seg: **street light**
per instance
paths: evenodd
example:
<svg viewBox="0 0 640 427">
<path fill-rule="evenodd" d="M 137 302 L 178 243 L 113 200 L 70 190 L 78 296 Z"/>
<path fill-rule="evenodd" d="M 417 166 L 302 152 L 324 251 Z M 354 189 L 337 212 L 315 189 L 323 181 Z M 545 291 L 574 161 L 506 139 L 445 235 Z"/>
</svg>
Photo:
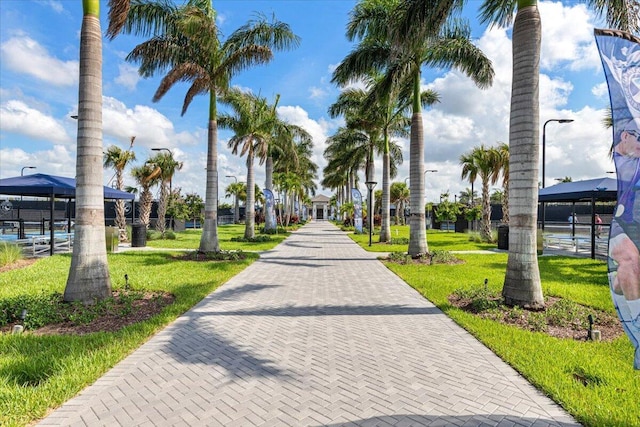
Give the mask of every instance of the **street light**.
<svg viewBox="0 0 640 427">
<path fill-rule="evenodd" d="M 563 124 L 564 123 L 569 123 L 575 121 L 572 119 L 549 119 L 543 124 L 542 143 L 542 188 L 545 188 L 545 181 L 546 143 L 546 125 L 551 122 L 555 122 Z M 544 232 L 545 225 L 545 205 L 542 201 L 542 210 L 541 227 Z"/>
<path fill-rule="evenodd" d="M 565 123 L 569 123 L 575 121 L 572 119 L 549 119 L 543 124 L 542 147 L 542 188 L 545 188 L 545 178 L 546 144 L 546 125 L 551 122 Z"/>
<path fill-rule="evenodd" d="M 373 217 L 373 209 L 372 196 L 372 192 L 377 183 L 377 182 L 371 181 L 365 182 L 368 190 L 368 195 L 369 207 L 368 211 L 369 227 L 369 248 L 372 244 L 372 239 Z"/>
<path fill-rule="evenodd" d="M 237 190 L 235 190 L 234 195 L 234 216 L 233 220 L 234 224 L 238 223 L 239 219 L 239 210 L 237 194 Z M 238 182 L 237 177 L 232 175 L 226 175 L 225 177 L 234 179 L 236 184 Z"/>
<path fill-rule="evenodd" d="M 21 177 L 24 176 L 24 169 L 35 169 L 38 167 L 32 166 L 24 166 L 26 167 L 22 167 L 21 172 Z"/>
</svg>

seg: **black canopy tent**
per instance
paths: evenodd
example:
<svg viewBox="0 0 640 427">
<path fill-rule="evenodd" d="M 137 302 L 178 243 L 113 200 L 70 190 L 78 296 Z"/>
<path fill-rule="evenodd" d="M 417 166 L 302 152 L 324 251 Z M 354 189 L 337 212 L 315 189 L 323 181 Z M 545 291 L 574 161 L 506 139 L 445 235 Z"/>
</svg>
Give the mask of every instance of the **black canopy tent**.
<svg viewBox="0 0 640 427">
<path fill-rule="evenodd" d="M 569 202 L 574 204 L 577 202 L 590 202 L 591 206 L 591 258 L 595 258 L 595 229 L 596 225 L 595 220 L 595 204 L 599 201 L 617 201 L 617 180 L 610 178 L 598 178 L 594 179 L 572 182 L 560 183 L 550 187 L 543 188 L 539 190 L 538 200 L 544 210 L 544 203 L 553 202 Z"/>
<path fill-rule="evenodd" d="M 51 223 L 50 230 L 50 253 L 53 254 L 54 250 L 54 229 L 53 225 L 54 215 L 54 203 L 56 198 L 69 200 L 75 199 L 76 185 L 76 180 L 72 178 L 56 176 L 44 174 L 30 174 L 30 175 L 0 179 L 0 195 L 9 195 L 39 197 L 49 197 L 50 201 L 50 219 Z M 127 192 L 104 186 L 104 199 L 123 199 L 134 200 L 135 195 Z"/>
</svg>

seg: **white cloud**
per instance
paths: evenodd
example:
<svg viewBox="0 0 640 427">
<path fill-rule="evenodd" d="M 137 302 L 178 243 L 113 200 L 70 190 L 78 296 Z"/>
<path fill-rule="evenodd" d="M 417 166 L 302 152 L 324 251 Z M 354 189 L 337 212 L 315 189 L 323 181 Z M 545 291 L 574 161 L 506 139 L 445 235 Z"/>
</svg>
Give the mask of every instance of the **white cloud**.
<svg viewBox="0 0 640 427">
<path fill-rule="evenodd" d="M 131 90 L 135 90 L 137 84 L 140 79 L 137 67 L 127 64 L 121 64 L 118 66 L 119 70 L 119 75 L 115 78 L 115 82 Z"/>
<path fill-rule="evenodd" d="M 311 87 L 309 90 L 311 99 L 317 99 L 326 97 L 327 93 L 327 91 L 323 89 L 316 87 Z"/>
<path fill-rule="evenodd" d="M 63 61 L 50 55 L 48 51 L 36 41 L 27 36 L 15 36 L 0 45 L 0 49 L 3 66 L 18 72 L 30 75 L 40 80 L 56 86 L 71 86 L 76 85 L 78 81 L 79 63 L 75 60 Z"/>
<path fill-rule="evenodd" d="M 103 97 L 103 127 L 105 136 L 111 136 L 120 141 L 129 141 L 131 136 L 136 136 L 135 146 L 148 148 L 157 147 L 164 147 L 172 149 L 182 146 L 191 146 L 198 143 L 197 133 L 177 132 L 172 121 L 156 109 L 142 105 L 136 105 L 131 108 L 126 106 L 123 102 L 111 97 Z"/>
<path fill-rule="evenodd" d="M 28 170 L 24 169 L 24 174 L 41 173 L 62 176 L 73 177 L 75 174 L 75 152 L 70 151 L 70 147 L 62 145 L 54 145 L 51 149 L 47 150 L 31 152 L 27 152 L 20 148 L 0 149 L 0 157 L 2 161 L 3 177 L 20 176 L 22 167 L 27 166 L 35 166 L 37 169 Z"/>
<path fill-rule="evenodd" d="M 0 105 L 0 114 L 3 131 L 26 135 L 32 138 L 65 143 L 71 142 L 71 138 L 60 124 L 53 118 L 40 111 L 29 106 L 24 102 L 16 100 L 11 100 Z"/>
<path fill-rule="evenodd" d="M 542 23 L 541 69 L 547 70 L 567 64 L 571 70 L 594 69 L 600 69 L 601 65 L 598 55 L 593 34 L 593 17 L 584 4 L 576 4 L 572 6 L 565 6 L 559 2 L 540 2 L 539 7 Z"/>
<path fill-rule="evenodd" d="M 606 82 L 603 82 L 593 87 L 591 91 L 593 95 L 599 98 L 608 100 L 607 98 L 609 94 L 608 90 L 608 86 Z"/>
</svg>

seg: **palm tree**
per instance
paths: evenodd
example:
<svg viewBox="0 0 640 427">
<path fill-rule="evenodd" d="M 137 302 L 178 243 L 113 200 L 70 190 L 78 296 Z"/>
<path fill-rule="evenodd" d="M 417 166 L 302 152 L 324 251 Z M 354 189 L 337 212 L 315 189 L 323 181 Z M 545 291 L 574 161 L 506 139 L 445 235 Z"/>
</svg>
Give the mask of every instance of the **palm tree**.
<svg viewBox="0 0 640 427">
<path fill-rule="evenodd" d="M 88 304 L 111 296 L 111 285 L 106 252 L 103 182 L 102 170 L 94 167 L 101 162 L 103 146 L 102 135 L 102 38 L 100 22 L 100 0 L 83 0 L 83 17 L 80 35 L 80 60 L 77 133 L 76 180 L 76 220 L 73 252 L 68 276 L 63 297 L 65 301 L 78 301 Z M 127 12 L 129 0 L 110 0 L 109 25 L 115 35 L 120 29 L 119 21 Z"/>
<path fill-rule="evenodd" d="M 221 100 L 231 108 L 232 113 L 219 114 L 218 121 L 220 127 L 233 130 L 234 134 L 229 140 L 228 145 L 234 154 L 246 155 L 247 175 L 246 179 L 247 197 L 245 208 L 245 238 L 250 239 L 255 237 L 255 183 L 253 166 L 255 157 L 266 160 L 267 152 L 275 117 L 265 98 L 233 88 L 229 90 Z"/>
<path fill-rule="evenodd" d="M 156 225 L 156 229 L 161 233 L 163 238 L 166 228 L 165 218 L 170 197 L 174 196 L 170 194 L 171 188 L 170 184 L 176 171 L 181 170 L 184 163 L 176 161 L 171 153 L 166 153 L 162 152 L 149 159 L 147 162 L 155 166 L 158 170 L 160 189 L 160 196 L 158 206 L 158 217 Z"/>
<path fill-rule="evenodd" d="M 405 216 L 404 214 L 406 206 L 410 199 L 410 192 L 408 186 L 403 182 L 395 182 L 391 185 L 390 192 L 390 196 L 391 202 L 395 204 L 396 210 L 396 224 L 400 223 L 404 224 L 404 220 Z"/>
<path fill-rule="evenodd" d="M 205 211 L 204 225 L 199 247 L 200 252 L 220 252 L 217 229 L 218 179 L 217 128 L 217 97 L 228 89 L 231 78 L 243 70 L 255 65 L 269 62 L 273 57 L 273 50 L 281 50 L 296 47 L 300 40 L 291 31 L 288 25 L 276 20 L 269 22 L 261 16 L 233 32 L 223 43 L 220 39 L 213 9 L 210 0 L 191 0 L 177 8 L 164 1 L 142 0 L 132 7 L 124 30 L 139 35 L 153 35 L 151 39 L 137 46 L 126 58 L 132 61 L 140 61 L 140 72 L 145 78 L 169 69 L 152 99 L 158 102 L 177 82 L 187 82 L 191 84 L 185 96 L 181 114 L 185 113 L 195 96 L 201 94 L 209 96 L 209 106 Z"/>
<path fill-rule="evenodd" d="M 140 196 L 140 214 L 139 216 L 140 222 L 144 224 L 147 229 L 149 228 L 151 211 L 152 207 L 153 199 L 151 188 L 158 184 L 160 177 L 160 170 L 153 164 L 148 161 L 142 166 L 133 168 L 131 173 L 137 183 L 142 189 Z"/>
<path fill-rule="evenodd" d="M 349 73 L 336 69 L 335 75 L 343 76 L 336 82 L 344 84 L 350 80 L 370 74 L 372 70 L 383 72 L 384 76 L 377 85 L 376 93 L 392 93 L 398 86 L 411 87 L 412 111 L 410 150 L 411 205 L 409 255 L 415 257 L 428 252 L 424 206 L 424 177 L 423 173 L 424 145 L 420 89 L 421 69 L 423 65 L 458 68 L 469 76 L 480 88 L 492 84 L 493 70 L 490 60 L 471 42 L 469 27 L 450 18 L 452 14 L 463 3 L 444 0 L 411 0 L 407 1 L 365 0 L 357 5 L 352 15 L 357 17 L 348 30 L 348 36 L 364 38 L 362 46 L 349 54 L 341 64 Z M 377 35 L 371 39 L 365 38 L 369 32 Z"/>
<path fill-rule="evenodd" d="M 123 172 L 127 165 L 135 159 L 135 153 L 131 150 L 136 136 L 132 136 L 128 150 L 122 150 L 119 146 L 111 145 L 104 154 L 103 161 L 104 168 L 115 168 L 116 188 L 123 191 L 124 185 Z M 124 200 L 118 199 L 115 203 L 116 216 L 115 223 L 119 230 L 119 240 L 123 242 L 128 241 L 125 212 Z"/>
<path fill-rule="evenodd" d="M 495 172 L 496 168 L 495 157 L 492 150 L 485 148 L 483 144 L 478 147 L 474 147 L 471 151 L 460 156 L 460 163 L 462 167 L 461 179 L 465 179 L 469 177 L 470 181 L 475 181 L 476 177 L 479 176 L 482 184 L 482 214 L 480 232 L 481 238 L 485 241 L 491 241 L 492 237 L 490 218 L 491 213 L 489 189 L 491 181 L 498 175 Z"/>
<path fill-rule="evenodd" d="M 536 0 L 485 0 L 481 8 L 480 15 L 482 21 L 502 26 L 513 24 L 512 48 L 513 54 L 512 87 L 509 132 L 509 170 L 511 177 L 509 181 L 509 217 L 519 219 L 509 223 L 509 252 L 505 280 L 502 293 L 506 303 L 512 305 L 527 305 L 533 307 L 542 307 L 544 303 L 540 279 L 536 248 L 539 139 L 539 66 L 541 39 L 541 21 Z M 587 4 L 606 17 L 608 25 L 630 32 L 637 32 L 640 24 L 637 18 L 636 0 L 609 1 L 603 0 L 587 0 Z"/>
<path fill-rule="evenodd" d="M 502 180 L 502 184 L 503 188 L 501 201 L 502 209 L 502 217 L 501 222 L 504 224 L 509 224 L 509 196 L 508 198 L 509 190 L 509 146 L 504 143 L 499 143 L 497 147 L 493 148 L 493 153 L 495 160 L 495 167 L 494 172 L 495 176 L 492 177 L 492 182 L 496 182 L 500 177 Z"/>
<path fill-rule="evenodd" d="M 245 184 L 241 182 L 233 182 L 226 187 L 225 192 L 225 197 L 234 196 L 234 215 L 233 222 L 238 224 L 239 218 L 239 197 L 240 193 L 244 191 Z"/>
</svg>

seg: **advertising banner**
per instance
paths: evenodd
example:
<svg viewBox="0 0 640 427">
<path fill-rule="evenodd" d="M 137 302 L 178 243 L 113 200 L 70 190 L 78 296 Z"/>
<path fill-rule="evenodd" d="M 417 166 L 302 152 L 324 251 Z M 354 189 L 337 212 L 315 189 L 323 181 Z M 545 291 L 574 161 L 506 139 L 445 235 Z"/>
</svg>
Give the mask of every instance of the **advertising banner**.
<svg viewBox="0 0 640 427">
<path fill-rule="evenodd" d="M 613 128 L 613 154 L 617 177 L 617 202 L 611 224 L 609 239 L 608 268 L 610 290 L 615 307 L 625 331 L 635 348 L 634 369 L 640 369 L 640 191 L 640 39 L 628 33 L 620 31 L 595 29 L 594 31 L 608 86 L 611 105 Z"/>
<path fill-rule="evenodd" d="M 275 203 L 275 199 L 272 191 L 268 189 L 263 189 L 263 193 L 265 198 L 265 220 L 267 229 L 273 228 L 274 230 L 276 227 L 276 220 Z"/>
<path fill-rule="evenodd" d="M 361 233 L 363 232 L 362 200 L 362 196 L 359 190 L 353 187 L 351 191 L 352 193 L 352 197 L 354 208 L 354 225 L 356 232 Z"/>
</svg>

